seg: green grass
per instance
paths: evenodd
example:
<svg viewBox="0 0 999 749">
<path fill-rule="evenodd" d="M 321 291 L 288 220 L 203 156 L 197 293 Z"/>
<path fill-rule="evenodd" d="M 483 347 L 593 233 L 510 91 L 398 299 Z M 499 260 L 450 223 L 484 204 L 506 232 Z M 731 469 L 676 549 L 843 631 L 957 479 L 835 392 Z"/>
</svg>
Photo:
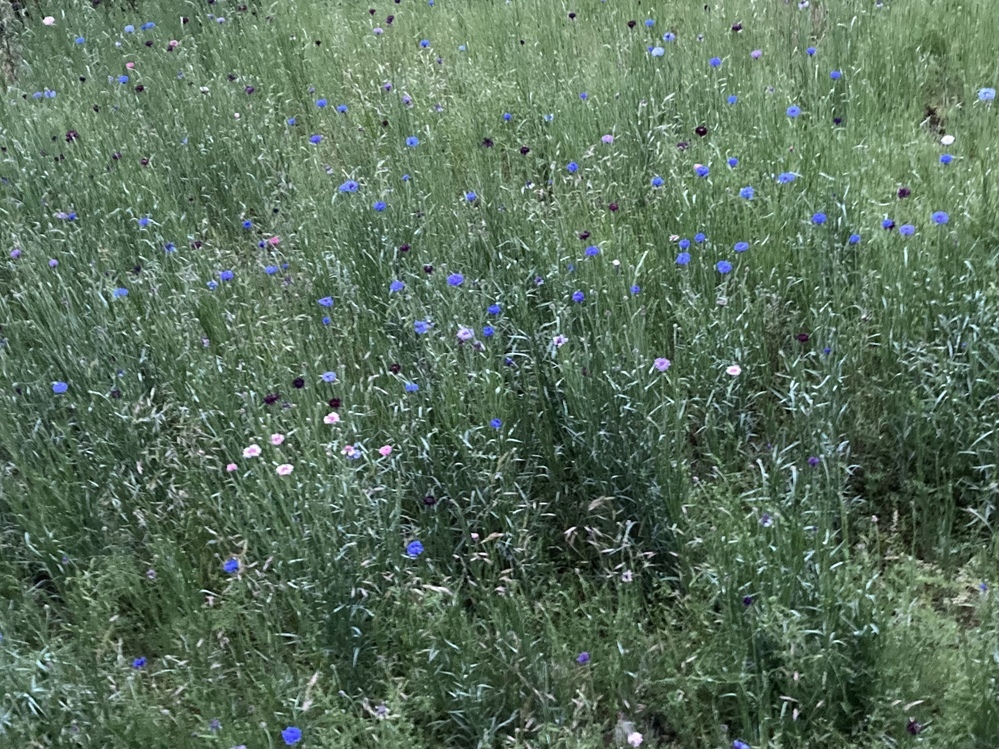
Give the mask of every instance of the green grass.
<svg viewBox="0 0 999 749">
<path fill-rule="evenodd" d="M 905 747 L 992 749 L 999 745 L 999 540 L 999 222 L 997 105 L 977 93 L 996 84 L 999 19 L 988 1 L 753 3 L 655 3 L 468 0 L 274 3 L 118 2 L 31 2 L 0 24 L 0 59 L 12 55 L 0 124 L 0 747 L 279 747 L 285 726 L 300 727 L 303 747 L 590 749 L 622 745 L 633 730 L 658 749 Z M 688 266 L 676 265 L 677 239 L 700 233 Z"/>
</svg>

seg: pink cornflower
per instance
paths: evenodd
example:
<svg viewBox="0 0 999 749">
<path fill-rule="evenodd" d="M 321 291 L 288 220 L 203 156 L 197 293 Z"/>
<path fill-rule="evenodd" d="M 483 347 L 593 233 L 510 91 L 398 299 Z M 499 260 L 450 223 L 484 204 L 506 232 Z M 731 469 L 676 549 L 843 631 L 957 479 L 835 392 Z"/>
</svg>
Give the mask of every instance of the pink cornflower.
<svg viewBox="0 0 999 749">
<path fill-rule="evenodd" d="M 43 18 L 42 23 L 47 26 L 51 26 L 55 24 L 55 18 L 51 16 L 46 16 L 48 17 Z"/>
<path fill-rule="evenodd" d="M 235 463 L 229 463 L 226 467 L 226 471 L 229 472 L 235 472 L 238 468 L 237 464 Z"/>
<path fill-rule="evenodd" d="M 465 327 L 460 327 L 457 333 L 457 337 L 459 341 L 464 342 L 470 340 L 474 337 L 474 331 L 469 328 Z"/>
<path fill-rule="evenodd" d="M 742 370 L 740 366 L 733 364 L 726 369 L 726 374 L 734 377 L 740 375 Z"/>
<path fill-rule="evenodd" d="M 275 246 L 279 244 L 283 240 L 278 236 L 273 236 L 267 239 L 267 243 L 271 245 L 271 246 Z"/>
<path fill-rule="evenodd" d="M 553 342 L 556 348 L 559 348 L 565 344 L 569 340 L 563 335 L 559 334 L 553 337 Z"/>
<path fill-rule="evenodd" d="M 259 445 L 255 444 L 252 444 L 243 450 L 243 458 L 250 458 L 259 456 L 261 453 L 261 449 Z"/>
<path fill-rule="evenodd" d="M 277 474 L 281 476 L 286 476 L 292 473 L 294 467 L 290 464 L 282 464 L 276 467 Z"/>
<path fill-rule="evenodd" d="M 285 439 L 285 435 L 278 433 L 273 433 L 270 438 L 271 444 L 277 446 L 281 445 Z"/>
<path fill-rule="evenodd" d="M 759 59 L 762 55 L 762 50 L 756 49 L 751 52 L 750 55 L 752 59 Z"/>
<path fill-rule="evenodd" d="M 130 61 L 126 63 L 125 68 L 126 66 L 126 69 L 130 70 L 134 69 L 135 65 L 135 63 Z"/>
<path fill-rule="evenodd" d="M 658 358 L 654 360 L 654 365 L 657 370 L 661 372 L 668 370 L 671 365 L 670 360 L 665 358 Z"/>
<path fill-rule="evenodd" d="M 337 412 L 331 412 L 324 417 L 323 421 L 327 424 L 336 424 L 340 422 L 341 418 Z"/>
<path fill-rule="evenodd" d="M 604 144 L 612 144 L 614 141 L 614 136 L 610 134 L 605 134 L 601 139 Z"/>
<path fill-rule="evenodd" d="M 343 454 L 348 457 L 352 457 L 355 455 L 356 451 L 355 447 L 352 445 L 345 445 L 342 450 Z"/>
<path fill-rule="evenodd" d="M 381 456 L 385 457 L 390 456 L 394 448 L 387 444 L 381 447 L 380 447 L 378 451 Z"/>
<path fill-rule="evenodd" d="M 641 733 L 637 732 L 631 732 L 627 737 L 627 743 L 632 747 L 639 747 L 643 742 L 643 737 Z"/>
</svg>

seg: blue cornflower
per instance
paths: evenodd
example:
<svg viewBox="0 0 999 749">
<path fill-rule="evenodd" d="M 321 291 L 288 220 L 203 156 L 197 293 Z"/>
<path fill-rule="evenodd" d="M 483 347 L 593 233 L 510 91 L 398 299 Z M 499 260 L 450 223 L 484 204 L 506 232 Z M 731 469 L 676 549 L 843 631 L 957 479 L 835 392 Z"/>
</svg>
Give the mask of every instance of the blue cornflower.
<svg viewBox="0 0 999 749">
<path fill-rule="evenodd" d="M 748 200 L 753 198 L 754 194 L 754 188 L 751 186 L 746 186 L 740 190 L 740 197 Z"/>
<path fill-rule="evenodd" d="M 791 105 L 786 111 L 787 116 L 791 118 L 797 118 L 801 113 L 801 108 L 795 105 Z"/>
<path fill-rule="evenodd" d="M 386 203 L 382 201 L 377 201 L 372 205 L 373 211 L 380 212 L 384 211 L 387 207 Z"/>
<path fill-rule="evenodd" d="M 724 275 L 730 273 L 733 267 L 731 263 L 727 261 L 723 260 L 716 263 L 716 268 L 718 272 Z"/>
<path fill-rule="evenodd" d="M 501 305 L 495 303 L 487 307 L 487 313 L 494 316 L 500 314 L 501 310 Z"/>
<path fill-rule="evenodd" d="M 505 113 L 502 115 L 502 119 L 506 122 L 508 122 L 512 120 L 512 114 L 510 113 Z"/>
<path fill-rule="evenodd" d="M 130 33 L 134 32 L 134 26 L 130 24 L 124 27 L 124 32 L 126 33 Z"/>
<path fill-rule="evenodd" d="M 228 574 L 234 574 L 239 570 L 240 566 L 239 560 L 235 558 L 230 558 L 224 562 L 223 567 L 224 572 Z"/>
<path fill-rule="evenodd" d="M 293 726 L 288 726 L 280 733 L 286 745 L 290 746 L 299 742 L 302 737 L 302 733 L 300 729 Z"/>
<path fill-rule="evenodd" d="M 309 139 L 312 144 L 316 145 L 320 143 L 322 139 L 322 135 L 318 134 L 313 134 Z"/>
<path fill-rule="evenodd" d="M 545 122 L 549 122 L 553 121 L 554 117 L 554 114 L 550 113 L 543 115 L 543 118 Z"/>
<path fill-rule="evenodd" d="M 326 107 L 328 102 L 325 98 L 320 98 L 315 102 L 317 107 L 320 108 L 324 108 Z"/>
<path fill-rule="evenodd" d="M 722 61 L 719 57 L 712 57 L 709 61 L 709 66 L 716 68 L 722 65 Z"/>
<path fill-rule="evenodd" d="M 910 224 L 905 224 L 899 227 L 899 234 L 906 236 L 912 236 L 915 232 L 915 227 Z"/>
<path fill-rule="evenodd" d="M 996 93 L 995 88 L 981 88 L 978 92 L 978 99 L 981 101 L 991 101 L 995 99 Z"/>
<path fill-rule="evenodd" d="M 430 45 L 430 41 L 426 39 L 424 39 L 419 42 L 419 46 L 422 48 L 428 48 Z"/>
<path fill-rule="evenodd" d="M 484 337 L 488 338 L 492 337 L 495 333 L 495 329 L 489 325 L 485 325 L 482 330 L 482 333 Z"/>
<path fill-rule="evenodd" d="M 390 284 L 389 289 L 390 293 L 395 293 L 401 291 L 406 287 L 405 283 L 399 280 L 393 280 Z"/>
<path fill-rule="evenodd" d="M 816 48 L 812 47 L 807 47 L 806 52 L 809 56 L 813 56 L 816 52 Z"/>
<path fill-rule="evenodd" d="M 149 30 L 153 28 L 155 28 L 155 23 L 150 21 L 143 24 L 141 27 L 142 30 Z"/>
<path fill-rule="evenodd" d="M 334 302 L 332 296 L 327 296 L 317 300 L 318 305 L 322 307 L 327 308 L 332 307 Z"/>
<path fill-rule="evenodd" d="M 43 97 L 43 93 L 41 91 L 37 91 L 32 94 L 32 98 L 39 99 Z"/>
<path fill-rule="evenodd" d="M 116 298 L 127 297 L 129 292 L 127 288 L 120 287 L 113 289 L 112 296 Z"/>
<path fill-rule="evenodd" d="M 458 273 L 451 273 L 447 278 L 447 282 L 449 286 L 456 287 L 460 286 L 464 283 L 464 278 L 462 274 Z"/>
<path fill-rule="evenodd" d="M 795 180 L 796 176 L 794 173 L 789 172 L 785 172 L 778 175 L 777 179 L 778 183 L 783 184 L 787 184 Z"/>
<path fill-rule="evenodd" d="M 132 665 L 134 669 L 142 669 L 146 664 L 148 660 L 144 657 L 139 657 L 134 659 Z"/>
<path fill-rule="evenodd" d="M 412 558 L 416 558 L 424 552 L 424 546 L 420 541 L 415 540 L 408 543 L 406 547 L 406 555 Z"/>
<path fill-rule="evenodd" d="M 405 384 L 404 388 L 406 393 L 411 393 L 418 392 L 420 388 L 417 383 L 410 382 Z"/>
<path fill-rule="evenodd" d="M 590 661 L 590 657 L 589 653 L 584 651 L 579 654 L 576 658 L 576 662 L 581 665 L 584 665 Z"/>
<path fill-rule="evenodd" d="M 838 70 L 834 70 L 830 72 L 830 78 L 834 80 L 839 80 L 842 76 L 842 72 Z"/>
<path fill-rule="evenodd" d="M 359 185 L 356 181 L 352 180 L 347 180 L 339 186 L 338 191 L 344 193 L 355 193 L 359 189 Z"/>
<path fill-rule="evenodd" d="M 294 126 L 296 123 L 296 118 L 294 117 L 291 117 L 287 118 L 286 123 L 289 126 Z"/>
<path fill-rule="evenodd" d="M 730 105 L 734 105 L 738 102 L 738 97 L 735 95 L 729 95 L 727 98 L 727 103 Z"/>
<path fill-rule="evenodd" d="M 654 57 L 660 57 L 664 56 L 665 52 L 664 48 L 660 46 L 653 46 L 648 48 L 650 55 Z"/>
<path fill-rule="evenodd" d="M 826 223 L 827 218 L 826 214 L 820 212 L 816 212 L 812 217 L 812 222 L 817 225 L 821 225 Z"/>
<path fill-rule="evenodd" d="M 888 231 L 892 230 L 895 226 L 895 222 L 889 218 L 885 218 L 881 223 L 882 228 Z"/>
<path fill-rule="evenodd" d="M 694 235 L 694 241 L 699 244 L 705 242 L 707 238 L 704 233 L 699 232 Z"/>
<path fill-rule="evenodd" d="M 409 174 L 404 174 L 401 178 L 403 182 L 407 182 L 410 181 L 411 177 Z"/>
<path fill-rule="evenodd" d="M 469 191 L 465 193 L 465 197 L 466 201 L 470 202 L 474 202 L 477 198 L 477 194 L 473 191 Z"/>
<path fill-rule="evenodd" d="M 247 230 L 251 229 L 253 225 L 251 220 L 244 220 L 242 223 L 242 227 Z"/>
<path fill-rule="evenodd" d="M 848 243 L 852 245 L 857 244 L 861 241 L 860 235 L 856 234 L 851 234 L 848 239 Z"/>
<path fill-rule="evenodd" d="M 654 24 L 656 22 L 652 19 L 646 19 L 644 23 L 647 28 L 651 28 Z"/>
<path fill-rule="evenodd" d="M 219 272 L 219 276 L 220 280 L 225 281 L 223 282 L 232 280 L 234 276 L 234 272 L 231 270 L 224 270 Z"/>
<path fill-rule="evenodd" d="M 495 429 L 500 429 L 503 423 L 500 418 L 493 418 L 490 422 L 490 426 Z"/>
<path fill-rule="evenodd" d="M 687 250 L 690 246 L 691 243 L 689 239 L 685 238 L 681 238 L 678 243 L 678 247 L 682 250 Z"/>
<path fill-rule="evenodd" d="M 639 294 L 641 290 L 640 286 L 636 284 L 637 285 L 632 285 L 629 290 L 632 295 L 637 295 Z"/>
<path fill-rule="evenodd" d="M 337 377 L 336 373 L 331 371 L 327 371 L 321 375 L 321 378 L 324 383 L 331 384 L 337 382 Z"/>
<path fill-rule="evenodd" d="M 949 217 L 946 212 L 939 211 L 935 212 L 931 215 L 931 218 L 934 223 L 939 225 L 948 223 Z"/>
<path fill-rule="evenodd" d="M 733 740 L 732 749 L 751 749 L 748 744 L 738 739 L 734 741 Z"/>
<path fill-rule="evenodd" d="M 573 302 L 578 303 L 583 302 L 585 298 L 585 294 L 581 291 L 577 290 L 572 294 L 571 298 Z"/>
<path fill-rule="evenodd" d="M 122 74 L 117 77 L 117 81 L 121 84 L 123 85 L 128 83 L 129 79 L 130 78 L 126 75 Z"/>
<path fill-rule="evenodd" d="M 663 35 L 663 40 L 669 43 L 675 41 L 676 35 L 672 32 L 668 32 Z"/>
<path fill-rule="evenodd" d="M 574 162 L 569 162 L 569 163 L 566 168 L 570 173 L 574 173 L 577 172 L 578 168 L 578 164 L 577 163 L 573 161 Z"/>
<path fill-rule="evenodd" d="M 163 248 L 165 252 L 170 253 L 174 252 L 176 249 L 176 245 L 172 242 L 166 242 Z"/>
<path fill-rule="evenodd" d="M 407 137 L 405 142 L 408 147 L 415 147 L 419 145 L 420 141 L 415 135 Z"/>
<path fill-rule="evenodd" d="M 417 334 L 422 335 L 428 332 L 431 326 L 430 322 L 424 321 L 414 321 L 414 329 Z"/>
<path fill-rule="evenodd" d="M 84 37 L 80 36 L 79 36 L 74 40 L 76 44 L 81 45 L 85 43 L 85 41 Z"/>
<path fill-rule="evenodd" d="M 279 269 L 277 265 L 269 265 L 264 268 L 264 272 L 268 275 L 273 275 L 277 273 Z"/>
<path fill-rule="evenodd" d="M 734 245 L 734 249 L 736 253 L 742 253 L 747 251 L 750 247 L 749 243 L 744 241 L 740 241 Z"/>
<path fill-rule="evenodd" d="M 218 283 L 217 282 L 213 280 L 209 280 L 206 284 L 206 285 L 209 290 L 213 290 L 217 289 L 218 285 Z"/>
<path fill-rule="evenodd" d="M 587 92 L 581 92 L 579 95 L 580 100 L 585 101 L 589 98 Z"/>
<path fill-rule="evenodd" d="M 54 394 L 61 394 L 65 393 L 68 389 L 68 383 L 61 381 L 56 381 L 52 383 L 51 387 Z"/>
<path fill-rule="evenodd" d="M 695 172 L 697 176 L 703 178 L 708 176 L 711 170 L 706 166 L 700 165 L 695 168 Z"/>
<path fill-rule="evenodd" d="M 600 251 L 598 247 L 594 245 L 586 247 L 584 254 L 588 257 L 599 255 Z"/>
<path fill-rule="evenodd" d="M 331 318 L 327 316 L 324 316 L 321 321 L 324 326 L 329 326 L 331 323 Z"/>
<path fill-rule="evenodd" d="M 734 157 L 730 157 L 727 159 L 727 163 L 730 168 L 734 168 L 738 166 L 739 162 L 738 158 Z"/>
<path fill-rule="evenodd" d="M 953 160 L 953 156 L 945 153 L 941 155 L 939 159 L 940 163 L 946 165 L 950 164 Z"/>
<path fill-rule="evenodd" d="M 345 104 L 339 104 L 336 108 L 337 112 L 342 114 L 348 112 L 348 106 Z"/>
<path fill-rule="evenodd" d="M 651 179 L 651 185 L 657 188 L 663 185 L 664 181 L 662 177 L 657 175 Z"/>
<path fill-rule="evenodd" d="M 690 263 L 691 255 L 687 252 L 682 252 L 677 255 L 675 262 L 678 265 L 684 266 Z"/>
<path fill-rule="evenodd" d="M 139 227 L 144 228 L 150 224 L 151 220 L 149 217 L 142 217 L 138 219 L 138 223 Z"/>
</svg>

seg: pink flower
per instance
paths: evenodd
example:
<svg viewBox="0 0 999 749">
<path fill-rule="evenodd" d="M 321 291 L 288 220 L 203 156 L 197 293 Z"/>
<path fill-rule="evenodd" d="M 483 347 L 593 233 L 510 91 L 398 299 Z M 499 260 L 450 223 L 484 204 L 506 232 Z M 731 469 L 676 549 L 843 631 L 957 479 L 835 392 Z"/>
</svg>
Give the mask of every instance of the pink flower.
<svg viewBox="0 0 999 749">
<path fill-rule="evenodd" d="M 612 144 L 614 141 L 614 136 L 610 134 L 605 134 L 601 139 L 604 144 Z"/>
<path fill-rule="evenodd" d="M 130 70 L 134 69 L 135 65 L 135 63 L 130 61 L 126 63 L 125 67 Z"/>
<path fill-rule="evenodd" d="M 235 472 L 238 468 L 237 464 L 233 463 L 229 463 L 226 467 L 226 471 L 229 472 Z"/>
<path fill-rule="evenodd" d="M 465 342 L 471 340 L 474 336 L 474 331 L 469 328 L 465 327 L 460 327 L 457 334 L 458 341 Z"/>
<path fill-rule="evenodd" d="M 285 439 L 285 435 L 278 433 L 273 433 L 270 438 L 271 444 L 277 446 L 281 445 Z"/>
<path fill-rule="evenodd" d="M 277 474 L 281 476 L 286 476 L 292 473 L 294 467 L 290 464 L 282 464 L 276 467 Z"/>
<path fill-rule="evenodd" d="M 632 747 L 639 747 L 643 742 L 643 737 L 641 733 L 637 732 L 631 732 L 627 737 L 627 743 Z"/>
<path fill-rule="evenodd" d="M 757 50 L 753 50 L 750 54 L 751 58 L 755 59 L 759 59 L 762 55 L 762 50 L 756 49 Z"/>
<path fill-rule="evenodd" d="M 167 46 L 173 47 L 177 47 L 180 43 L 180 41 L 176 40 L 170 40 L 169 45 Z"/>
<path fill-rule="evenodd" d="M 563 335 L 559 334 L 553 337 L 553 343 L 557 349 L 565 344 L 569 340 Z"/>
<path fill-rule="evenodd" d="M 387 444 L 379 448 L 378 452 L 384 457 L 391 455 L 393 448 Z"/>
<path fill-rule="evenodd" d="M 341 419 L 338 413 L 332 412 L 325 416 L 323 420 L 325 424 L 330 424 L 330 425 L 339 423 Z"/>
<path fill-rule="evenodd" d="M 268 244 L 274 246 L 278 245 L 283 240 L 278 236 L 272 236 L 267 240 Z"/>
<path fill-rule="evenodd" d="M 355 447 L 351 445 L 347 445 L 343 447 L 342 451 L 345 456 L 350 457 L 354 456 L 356 452 Z"/>
<path fill-rule="evenodd" d="M 725 370 L 728 375 L 735 377 L 741 374 L 741 366 L 733 364 Z"/>
<path fill-rule="evenodd" d="M 255 444 L 252 444 L 243 450 L 243 458 L 250 458 L 259 456 L 261 453 L 261 449 L 259 445 Z"/>
<path fill-rule="evenodd" d="M 44 18 L 43 17 L 42 23 L 47 26 L 51 26 L 55 24 L 55 20 L 53 16 L 48 16 Z"/>
<path fill-rule="evenodd" d="M 665 358 L 658 358 L 654 360 L 654 365 L 657 370 L 661 372 L 668 370 L 671 365 L 670 360 Z"/>
</svg>

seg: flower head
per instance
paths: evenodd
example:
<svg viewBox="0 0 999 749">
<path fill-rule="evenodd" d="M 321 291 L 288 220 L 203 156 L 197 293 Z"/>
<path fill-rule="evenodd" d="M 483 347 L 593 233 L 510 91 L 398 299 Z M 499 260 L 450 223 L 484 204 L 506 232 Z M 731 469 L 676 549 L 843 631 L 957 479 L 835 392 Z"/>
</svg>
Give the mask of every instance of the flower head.
<svg viewBox="0 0 999 749">
<path fill-rule="evenodd" d="M 744 241 L 740 241 L 734 245 L 734 251 L 737 253 L 743 253 L 747 251 L 750 247 L 749 243 Z"/>
<path fill-rule="evenodd" d="M 577 163 L 573 161 L 568 164 L 566 168 L 568 172 L 572 173 L 576 173 L 579 167 Z"/>
<path fill-rule="evenodd" d="M 336 424 L 340 422 L 341 418 L 338 413 L 334 412 L 329 412 L 323 419 L 324 423 L 328 425 Z"/>
<path fill-rule="evenodd" d="M 456 335 L 457 339 L 461 342 L 466 342 L 474 338 L 474 331 L 470 328 L 462 326 L 459 329 Z"/>
<path fill-rule="evenodd" d="M 424 551 L 424 545 L 419 540 L 415 540 L 408 543 L 406 547 L 406 555 L 411 558 L 415 558 L 421 555 Z"/>
<path fill-rule="evenodd" d="M 812 222 L 817 225 L 821 225 L 826 223 L 827 218 L 826 214 L 820 212 L 816 212 L 812 217 Z"/>
<path fill-rule="evenodd" d="M 223 570 L 228 574 L 235 574 L 239 570 L 240 566 L 239 560 L 235 558 L 230 558 L 224 562 L 223 566 Z"/>
<path fill-rule="evenodd" d="M 996 93 L 995 88 L 980 88 L 977 95 L 979 100 L 984 102 L 987 101 L 991 101 L 995 99 Z"/>
<path fill-rule="evenodd" d="M 720 273 L 724 275 L 730 273 L 733 267 L 731 263 L 724 260 L 720 260 L 716 265 L 716 270 Z"/>
<path fill-rule="evenodd" d="M 640 746 L 643 742 L 643 738 L 642 734 L 636 731 L 630 732 L 627 737 L 627 742 L 630 747 L 636 748 Z"/>
<path fill-rule="evenodd" d="M 581 665 L 587 664 L 590 660 L 590 656 L 588 652 L 582 651 L 576 658 L 576 662 Z"/>
<path fill-rule="evenodd" d="M 285 441 L 285 436 L 280 433 L 275 433 L 270 436 L 270 441 L 272 445 L 277 446 L 281 445 Z"/>
<path fill-rule="evenodd" d="M 749 200 L 753 198 L 755 192 L 753 186 L 747 186 L 742 188 L 739 193 L 742 198 Z"/>
<path fill-rule="evenodd" d="M 667 371 L 671 365 L 670 359 L 662 358 L 655 358 L 654 365 L 655 369 L 661 372 Z"/>
<path fill-rule="evenodd" d="M 742 371 L 740 365 L 734 364 L 726 368 L 725 372 L 730 376 L 735 377 L 740 375 Z"/>
<path fill-rule="evenodd" d="M 282 464 L 277 466 L 276 473 L 281 476 L 286 476 L 291 474 L 293 470 L 293 465 L 289 464 Z"/>
<path fill-rule="evenodd" d="M 899 227 L 899 234 L 906 236 L 912 236 L 915 232 L 915 227 L 910 224 L 905 224 Z"/>
<path fill-rule="evenodd" d="M 663 185 L 664 181 L 662 177 L 657 175 L 651 179 L 651 185 L 654 187 L 659 187 Z"/>
<path fill-rule="evenodd" d="M 691 259 L 691 255 L 687 252 L 681 252 L 676 256 L 675 263 L 679 265 L 683 266 L 688 265 Z"/>
<path fill-rule="evenodd" d="M 281 736 L 287 746 L 291 746 L 299 742 L 302 737 L 302 732 L 298 727 L 290 726 L 281 731 Z"/>
<path fill-rule="evenodd" d="M 839 80 L 842 76 L 842 72 L 838 70 L 834 70 L 830 72 L 830 78 L 834 80 Z"/>
<path fill-rule="evenodd" d="M 789 172 L 785 172 L 778 175 L 777 182 L 781 184 L 787 184 L 793 181 L 797 176 L 793 173 Z"/>
<path fill-rule="evenodd" d="M 65 393 L 68 389 L 68 384 L 64 382 L 60 381 L 56 381 L 52 383 L 51 387 L 54 394 L 61 394 Z"/>
<path fill-rule="evenodd" d="M 709 58 L 709 65 L 714 68 L 721 66 L 722 62 L 721 58 L 715 57 Z"/>
<path fill-rule="evenodd" d="M 259 456 L 262 452 L 260 446 L 256 444 L 251 444 L 243 450 L 242 454 L 244 458 L 250 458 Z"/>
<path fill-rule="evenodd" d="M 458 273 L 451 273 L 447 278 L 447 282 L 449 286 L 456 287 L 460 286 L 464 283 L 464 278 L 462 274 Z"/>
<path fill-rule="evenodd" d="M 408 147 L 415 147 L 419 145 L 420 141 L 415 135 L 407 137 L 405 142 Z"/>
<path fill-rule="evenodd" d="M 373 210 L 377 212 L 383 212 L 387 208 L 387 204 L 382 201 L 376 201 L 372 206 Z"/>
<path fill-rule="evenodd" d="M 147 660 L 145 657 L 138 657 L 133 660 L 132 667 L 137 670 L 145 667 Z"/>
<path fill-rule="evenodd" d="M 585 297 L 584 292 L 578 290 L 573 293 L 571 297 L 573 302 L 580 303 L 584 301 Z"/>
<path fill-rule="evenodd" d="M 948 223 L 949 217 L 947 213 L 942 211 L 938 211 L 931 214 L 931 219 L 934 223 L 939 225 Z"/>
<path fill-rule="evenodd" d="M 795 105 L 791 105 L 793 106 L 788 107 L 786 111 L 787 116 L 791 118 L 797 118 L 801 113 L 801 108 Z"/>
</svg>

